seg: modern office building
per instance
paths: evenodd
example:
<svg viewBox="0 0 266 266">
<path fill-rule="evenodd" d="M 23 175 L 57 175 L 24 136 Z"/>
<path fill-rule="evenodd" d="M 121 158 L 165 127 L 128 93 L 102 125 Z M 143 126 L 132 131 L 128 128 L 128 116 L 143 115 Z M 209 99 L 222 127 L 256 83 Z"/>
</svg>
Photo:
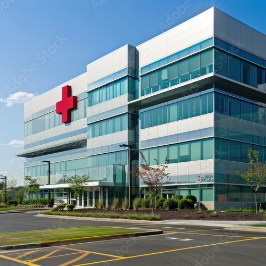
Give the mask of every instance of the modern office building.
<svg viewBox="0 0 266 266">
<path fill-rule="evenodd" d="M 175 194 L 193 194 L 210 209 L 223 209 L 231 207 L 248 207 L 254 205 L 254 193 L 251 187 L 243 181 L 237 171 L 247 169 L 249 160 L 247 155 L 250 148 L 260 151 L 260 160 L 266 162 L 266 79 L 265 75 L 266 61 L 266 36 L 228 15 L 214 8 L 210 9 L 137 46 L 126 45 L 110 53 L 87 65 L 86 72 L 25 103 L 25 148 L 23 153 L 17 156 L 26 157 L 25 176 L 38 177 L 41 190 L 41 197 L 47 197 L 48 188 L 54 198 L 72 201 L 76 199 L 70 192 L 65 178 L 74 175 L 90 174 L 90 181 L 85 184 L 84 196 L 78 200 L 77 205 L 84 207 L 93 207 L 96 200 L 102 199 L 109 205 L 113 198 L 128 197 L 129 163 L 133 161 L 139 163 L 139 152 L 142 151 L 150 165 L 162 164 L 167 156 L 170 179 L 164 182 L 162 193 L 164 197 L 170 197 Z M 133 195 L 145 197 L 146 186 L 133 176 Z M 257 201 L 266 202 L 266 188 L 260 188 Z M 51 161 L 51 181 L 49 186 L 47 179 L 47 165 L 44 161 Z M 130 145 L 130 150 L 122 144 Z"/>
</svg>

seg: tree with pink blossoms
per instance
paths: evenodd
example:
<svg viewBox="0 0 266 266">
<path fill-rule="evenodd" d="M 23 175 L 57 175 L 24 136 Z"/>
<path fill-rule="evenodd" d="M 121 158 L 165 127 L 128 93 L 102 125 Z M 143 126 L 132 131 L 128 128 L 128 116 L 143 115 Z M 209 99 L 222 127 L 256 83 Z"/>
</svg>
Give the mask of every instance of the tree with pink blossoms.
<svg viewBox="0 0 266 266">
<path fill-rule="evenodd" d="M 167 165 L 168 161 L 167 156 L 164 163 L 160 165 L 156 159 L 155 160 L 157 164 L 157 167 L 155 167 L 149 166 L 143 152 L 140 152 L 144 163 L 138 165 L 134 163 L 133 163 L 137 170 L 133 171 L 136 175 L 139 178 L 147 185 L 151 202 L 152 214 L 155 207 L 156 209 L 156 201 L 157 197 L 159 197 L 161 193 L 163 183 L 169 180 L 169 175 L 166 171 L 168 167 Z"/>
</svg>

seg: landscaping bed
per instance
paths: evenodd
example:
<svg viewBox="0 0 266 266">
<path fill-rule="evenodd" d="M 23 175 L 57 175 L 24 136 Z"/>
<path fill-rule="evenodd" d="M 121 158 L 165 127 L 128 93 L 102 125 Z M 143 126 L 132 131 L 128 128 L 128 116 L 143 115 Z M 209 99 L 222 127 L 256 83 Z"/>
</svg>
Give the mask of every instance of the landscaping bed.
<svg viewBox="0 0 266 266">
<path fill-rule="evenodd" d="M 209 211 L 202 211 L 202 213 L 198 213 L 197 209 L 183 209 L 179 211 L 175 210 L 169 210 L 157 209 L 153 211 L 155 216 L 160 216 L 160 220 L 182 220 L 186 219 L 191 220 L 206 220 L 237 221 L 264 221 L 264 213 L 260 213 L 256 214 L 255 212 L 224 212 L 218 211 L 214 213 Z M 139 209 L 138 211 L 128 210 L 124 210 L 120 209 L 114 210 L 84 208 L 82 209 L 75 209 L 69 213 L 80 213 L 87 214 L 85 213 L 96 214 L 104 214 L 109 215 L 107 214 L 128 215 L 126 216 L 135 215 L 141 215 L 139 216 L 148 215 L 152 215 L 151 209 Z"/>
</svg>

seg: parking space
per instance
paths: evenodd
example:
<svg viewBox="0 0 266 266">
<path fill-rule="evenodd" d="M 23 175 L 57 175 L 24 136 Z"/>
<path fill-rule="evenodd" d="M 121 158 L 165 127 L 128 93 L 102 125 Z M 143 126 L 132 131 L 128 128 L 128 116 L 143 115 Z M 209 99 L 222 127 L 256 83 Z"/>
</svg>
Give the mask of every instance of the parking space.
<svg viewBox="0 0 266 266">
<path fill-rule="evenodd" d="M 27 250 L 8 251 L 0 254 L 0 265 L 10 265 L 11 260 L 17 265 L 101 265 L 153 265 L 207 265 L 206 261 L 213 262 L 209 265 L 240 265 L 235 262 L 245 257 L 246 258 L 241 265 L 264 265 L 263 252 L 266 241 L 266 236 L 256 235 L 249 233 L 244 234 L 216 229 L 202 229 L 192 230 L 190 228 L 170 227 L 164 229 L 166 233 L 159 235 L 103 241 L 66 245 L 55 247 L 42 248 Z M 228 261 L 228 255 L 232 257 Z"/>
</svg>

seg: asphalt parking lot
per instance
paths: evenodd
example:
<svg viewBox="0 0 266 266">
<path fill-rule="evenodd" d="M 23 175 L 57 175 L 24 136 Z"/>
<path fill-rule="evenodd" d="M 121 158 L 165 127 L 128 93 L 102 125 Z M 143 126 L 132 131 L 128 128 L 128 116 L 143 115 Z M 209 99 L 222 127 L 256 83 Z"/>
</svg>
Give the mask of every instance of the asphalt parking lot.
<svg viewBox="0 0 266 266">
<path fill-rule="evenodd" d="M 135 224 L 102 222 L 97 225 L 114 226 L 120 226 L 164 229 L 164 234 L 160 235 L 101 241 L 58 246 L 23 250 L 13 250 L 0 252 L 0 265 L 66 265 L 136 265 L 140 266 L 149 265 L 196 265 L 194 266 L 207 265 L 265 265 L 265 257 L 266 233 L 239 232 L 221 228 L 180 226 L 181 225 Z M 94 225 L 92 221 L 76 221 L 75 226 L 84 226 L 84 222 L 88 225 Z M 33 219 L 31 214 L 15 214 L 13 215 L 23 216 L 23 224 L 27 219 Z M 33 217 L 40 223 L 46 222 L 45 218 L 39 218 Z M 75 220 L 67 220 L 72 223 Z M 2 223 L 0 218 L 0 228 Z"/>
</svg>

